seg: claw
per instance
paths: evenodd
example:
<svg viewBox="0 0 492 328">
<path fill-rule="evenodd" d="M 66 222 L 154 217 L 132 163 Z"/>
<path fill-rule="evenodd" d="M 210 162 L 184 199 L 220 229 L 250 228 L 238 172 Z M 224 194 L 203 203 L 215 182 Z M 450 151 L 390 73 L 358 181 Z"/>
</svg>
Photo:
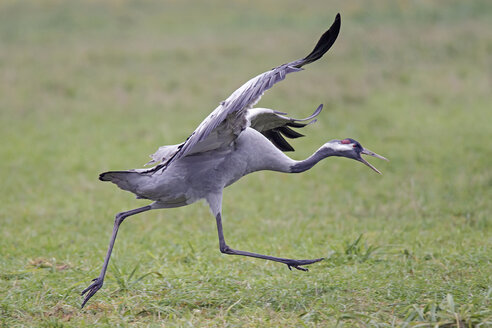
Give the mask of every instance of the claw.
<svg viewBox="0 0 492 328">
<path fill-rule="evenodd" d="M 299 265 L 307 265 L 315 263 L 323 260 L 325 258 L 317 258 L 319 259 L 309 260 L 293 260 L 287 263 L 285 263 L 292 272 L 292 268 L 294 268 L 298 270 L 306 272 L 309 271 L 308 269 L 301 266 Z"/>
<path fill-rule="evenodd" d="M 101 288 L 103 284 L 103 280 L 99 278 L 96 278 L 92 280 L 94 282 L 80 293 L 83 295 L 87 293 L 81 306 L 82 309 L 85 305 L 94 294 Z"/>
<path fill-rule="evenodd" d="M 305 271 L 305 272 L 310 271 L 306 268 L 304 268 L 300 266 L 296 265 L 291 265 L 287 264 L 287 265 L 290 271 L 291 270 L 292 272 L 292 267 L 298 270 Z"/>
</svg>

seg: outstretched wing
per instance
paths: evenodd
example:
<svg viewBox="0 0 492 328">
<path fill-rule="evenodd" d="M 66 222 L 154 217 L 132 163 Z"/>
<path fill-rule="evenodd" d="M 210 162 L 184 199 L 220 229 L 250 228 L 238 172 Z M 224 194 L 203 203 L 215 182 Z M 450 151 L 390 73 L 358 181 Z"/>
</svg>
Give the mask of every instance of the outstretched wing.
<svg viewBox="0 0 492 328">
<path fill-rule="evenodd" d="M 286 116 L 286 113 L 279 112 L 271 109 L 263 108 L 255 108 L 248 110 L 246 117 L 250 124 L 250 126 L 260 132 L 274 144 L 278 148 L 283 151 L 294 151 L 294 149 L 287 141 L 284 137 L 292 139 L 305 136 L 292 129 L 295 128 L 302 128 L 317 121 L 315 117 L 319 115 L 324 105 L 320 104 L 313 114 L 306 118 L 302 119 L 297 119 Z"/>
<path fill-rule="evenodd" d="M 234 140 L 247 125 L 246 112 L 254 106 L 259 100 L 265 91 L 271 88 L 274 84 L 283 80 L 287 74 L 302 70 L 302 66 L 306 65 L 319 59 L 328 51 L 335 41 L 339 33 L 340 27 L 340 14 L 337 14 L 335 19 L 330 29 L 323 34 L 311 53 L 304 58 L 285 64 L 279 66 L 255 77 L 248 81 L 233 93 L 214 110 L 196 129 L 168 160 L 156 166 L 153 171 L 163 170 L 173 162 L 184 156 L 197 152 L 197 148 L 203 151 L 219 148 L 222 145 L 227 145 Z"/>
</svg>

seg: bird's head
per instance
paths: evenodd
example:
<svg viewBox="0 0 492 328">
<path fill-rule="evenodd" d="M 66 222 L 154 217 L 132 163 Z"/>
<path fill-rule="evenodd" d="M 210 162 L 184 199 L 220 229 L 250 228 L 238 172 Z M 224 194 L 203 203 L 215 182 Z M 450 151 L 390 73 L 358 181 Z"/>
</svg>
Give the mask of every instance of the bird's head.
<svg viewBox="0 0 492 328">
<path fill-rule="evenodd" d="M 366 155 L 382 159 L 388 161 L 385 157 L 379 155 L 369 150 L 364 148 L 359 142 L 350 138 L 339 140 L 332 140 L 327 143 L 322 147 L 325 151 L 329 152 L 330 156 L 337 156 L 350 158 L 359 161 L 363 163 L 381 175 L 381 172 L 363 158 L 361 155 Z"/>
</svg>

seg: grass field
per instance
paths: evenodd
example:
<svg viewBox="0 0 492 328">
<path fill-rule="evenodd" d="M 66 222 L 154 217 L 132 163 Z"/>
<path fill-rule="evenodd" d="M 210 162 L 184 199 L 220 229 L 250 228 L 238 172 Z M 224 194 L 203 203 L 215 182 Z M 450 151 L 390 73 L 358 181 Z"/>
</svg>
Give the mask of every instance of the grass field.
<svg viewBox="0 0 492 328">
<path fill-rule="evenodd" d="M 86 326 L 219 327 L 492 327 L 492 3 L 488 1 L 297 1 L 114 1 L 2 1 L 0 5 L 0 242 L 0 326 L 82 327 Z M 101 171 L 140 167 L 158 146 L 182 142 L 217 104 L 251 77 L 277 65 L 306 55 L 339 11 L 342 16 L 342 29 L 337 41 L 326 57 L 287 79 L 265 95 L 260 104 L 300 117 L 308 115 L 322 102 L 326 106 L 317 123 L 303 130 L 308 136 L 294 142 L 296 160 L 306 157 L 329 139 L 350 137 L 392 161 L 370 160 L 384 173 L 381 177 L 359 163 L 338 158 L 328 159 L 301 176 L 262 172 L 248 176 L 226 190 L 223 208 L 225 236 L 232 248 L 295 258 L 327 257 L 325 261 L 310 266 L 310 272 L 289 271 L 285 265 L 253 259 L 220 255 L 214 218 L 201 202 L 184 208 L 148 212 L 124 221 L 120 231 L 104 286 L 82 311 L 80 293 L 99 273 L 112 228 L 115 213 L 148 204 L 96 178 Z"/>
</svg>

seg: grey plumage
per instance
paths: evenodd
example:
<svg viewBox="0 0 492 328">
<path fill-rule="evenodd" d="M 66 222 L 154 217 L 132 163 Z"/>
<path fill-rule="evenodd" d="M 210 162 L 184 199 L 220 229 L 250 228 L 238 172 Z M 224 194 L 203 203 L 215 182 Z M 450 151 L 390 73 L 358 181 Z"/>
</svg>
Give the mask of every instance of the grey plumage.
<svg viewBox="0 0 492 328">
<path fill-rule="evenodd" d="M 237 135 L 244 128 L 245 120 L 241 119 L 248 109 L 251 109 L 259 100 L 265 91 L 271 88 L 274 84 L 283 80 L 287 74 L 300 71 L 304 65 L 308 64 L 320 58 L 328 51 L 335 41 L 339 33 L 340 27 L 340 16 L 338 13 L 334 22 L 328 31 L 324 33 L 311 53 L 302 59 L 281 65 L 257 76 L 248 81 L 224 101 L 204 120 L 179 149 L 168 161 L 158 166 L 155 170 L 162 170 L 173 162 L 186 155 L 194 146 L 207 138 L 212 131 L 228 121 L 235 122 L 232 132 Z"/>
<path fill-rule="evenodd" d="M 154 209 L 184 206 L 205 198 L 216 219 L 220 251 L 225 254 L 247 256 L 284 263 L 290 268 L 307 271 L 303 266 L 317 262 L 323 259 L 301 260 L 276 257 L 232 249 L 225 242 L 221 218 L 222 195 L 223 189 L 249 173 L 261 170 L 269 170 L 290 173 L 298 173 L 307 170 L 323 159 L 332 156 L 341 156 L 351 158 L 362 162 L 378 172 L 374 167 L 362 158 L 361 154 L 384 158 L 363 148 L 358 142 L 352 139 L 333 140 L 325 144 L 306 160 L 296 161 L 286 156 L 282 151 L 294 151 L 293 147 L 284 138 L 296 138 L 304 136 L 295 130 L 315 122 L 322 109 L 321 104 L 310 117 L 302 119 L 294 119 L 281 112 L 265 108 L 253 108 L 265 91 L 291 73 L 300 71 L 303 66 L 319 59 L 328 51 L 338 36 L 340 25 L 340 15 L 337 15 L 334 22 L 328 31 L 324 33 L 311 53 L 303 58 L 277 67 L 253 78 L 238 89 L 214 110 L 182 144 L 161 147 L 151 156 L 152 160 L 147 164 L 155 164 L 153 168 L 105 172 L 100 175 L 100 180 L 113 182 L 122 189 L 134 193 L 138 198 L 152 200 L 153 204 L 117 214 L 110 242 L 100 275 L 82 294 L 86 294 L 82 307 L 102 286 L 109 261 L 119 227 L 126 217 Z"/>
</svg>

